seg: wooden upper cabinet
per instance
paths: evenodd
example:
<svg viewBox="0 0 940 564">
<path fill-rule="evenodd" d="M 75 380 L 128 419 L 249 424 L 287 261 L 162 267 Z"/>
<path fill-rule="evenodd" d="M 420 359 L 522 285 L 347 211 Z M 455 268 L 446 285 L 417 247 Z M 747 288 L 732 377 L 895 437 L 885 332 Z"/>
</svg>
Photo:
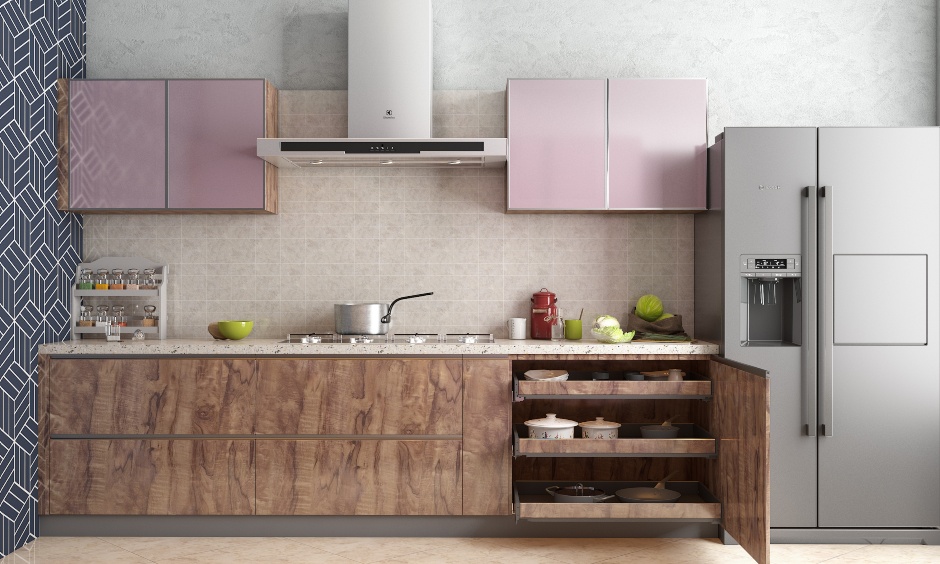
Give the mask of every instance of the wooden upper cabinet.
<svg viewBox="0 0 940 564">
<path fill-rule="evenodd" d="M 67 164 L 65 184 L 68 188 L 68 200 L 61 202 L 69 209 L 82 211 L 96 209 L 128 210 L 164 208 L 166 179 L 165 80 L 118 80 L 66 81 L 62 80 L 59 87 L 68 88 L 68 104 L 60 114 L 60 119 L 65 119 L 65 127 L 60 123 L 60 151 L 64 150 Z"/>
<path fill-rule="evenodd" d="M 605 173 L 607 80 L 512 79 L 507 84 L 508 180 L 507 209 L 512 210 L 604 210 L 606 206 L 605 193 Z"/>
<path fill-rule="evenodd" d="M 510 79 L 507 86 L 508 178 L 507 210 L 514 211 L 697 211 L 706 210 L 706 81 L 702 79 L 614 79 L 568 80 Z"/>
<path fill-rule="evenodd" d="M 706 116 L 706 79 L 610 79 L 609 84 L 608 112 L 609 116 L 609 209 L 686 211 L 706 209 L 706 159 L 707 155 Z"/>
<path fill-rule="evenodd" d="M 462 431 L 462 364 L 459 358 L 430 358 L 337 359 L 259 359 L 259 394 L 257 410 L 257 433 L 262 434 L 333 435 L 460 435 Z"/>
<path fill-rule="evenodd" d="M 53 435 L 169 434 L 192 435 L 249 434 L 253 432 L 255 388 L 257 384 L 255 360 L 241 359 L 57 359 L 52 362 L 49 380 L 49 432 Z"/>
<path fill-rule="evenodd" d="M 277 90 L 264 80 L 73 80 L 59 79 L 59 209 L 84 213 L 171 212 L 275 213 L 277 209 L 276 168 L 256 156 L 256 138 L 277 136 Z"/>
</svg>

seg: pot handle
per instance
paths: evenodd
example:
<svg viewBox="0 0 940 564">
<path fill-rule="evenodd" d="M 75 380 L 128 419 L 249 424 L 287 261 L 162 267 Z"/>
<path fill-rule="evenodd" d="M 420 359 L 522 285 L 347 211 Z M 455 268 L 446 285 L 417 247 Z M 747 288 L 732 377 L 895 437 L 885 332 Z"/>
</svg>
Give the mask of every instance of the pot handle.
<svg viewBox="0 0 940 564">
<path fill-rule="evenodd" d="M 399 301 L 406 299 L 428 296 L 433 295 L 433 292 L 427 292 L 429 293 L 424 293 L 396 298 L 388 307 L 386 314 L 380 319 L 381 323 L 390 323 L 390 318 L 392 311 L 393 306 Z"/>
<path fill-rule="evenodd" d="M 545 491 L 553 497 L 555 496 L 555 492 L 561 487 L 557 486 L 550 486 L 545 489 Z"/>
<path fill-rule="evenodd" d="M 598 503 L 603 502 L 613 498 L 617 496 L 615 495 L 605 495 L 607 496 L 599 497 L 595 497 L 593 502 Z"/>
</svg>

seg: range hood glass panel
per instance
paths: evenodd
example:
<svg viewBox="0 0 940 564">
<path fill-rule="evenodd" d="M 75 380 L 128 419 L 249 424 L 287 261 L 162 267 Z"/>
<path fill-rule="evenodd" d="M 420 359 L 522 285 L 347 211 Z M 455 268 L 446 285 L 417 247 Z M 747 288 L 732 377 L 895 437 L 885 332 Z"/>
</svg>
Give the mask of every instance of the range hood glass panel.
<svg viewBox="0 0 940 564">
<path fill-rule="evenodd" d="M 259 138 L 257 142 L 257 156 L 278 167 L 371 166 L 455 167 L 495 167 L 504 166 L 506 161 L 506 138 L 460 139 L 456 138 L 438 139 L 391 139 L 377 140 L 367 139 L 325 138 L 293 139 Z"/>
<path fill-rule="evenodd" d="M 373 167 L 385 166 L 398 168 L 405 167 L 458 167 L 462 168 L 475 167 L 479 168 L 485 165 L 484 159 L 480 157 L 476 158 L 463 157 L 459 159 L 450 158 L 412 157 L 397 156 L 381 159 L 365 157 L 361 158 L 337 156 L 328 157 L 324 156 L 319 158 L 288 158 L 286 159 L 298 167 L 309 168 L 340 166 Z"/>
</svg>

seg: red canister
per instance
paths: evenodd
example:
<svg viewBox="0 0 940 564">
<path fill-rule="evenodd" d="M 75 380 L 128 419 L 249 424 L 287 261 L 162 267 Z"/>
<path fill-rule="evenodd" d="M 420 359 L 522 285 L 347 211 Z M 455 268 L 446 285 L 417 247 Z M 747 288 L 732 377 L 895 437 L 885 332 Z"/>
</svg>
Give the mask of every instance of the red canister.
<svg viewBox="0 0 940 564">
<path fill-rule="evenodd" d="M 551 329 L 554 318 L 557 314 L 556 300 L 556 295 L 543 287 L 539 292 L 534 293 L 531 299 L 532 304 L 531 315 L 531 339 L 551 340 Z"/>
</svg>

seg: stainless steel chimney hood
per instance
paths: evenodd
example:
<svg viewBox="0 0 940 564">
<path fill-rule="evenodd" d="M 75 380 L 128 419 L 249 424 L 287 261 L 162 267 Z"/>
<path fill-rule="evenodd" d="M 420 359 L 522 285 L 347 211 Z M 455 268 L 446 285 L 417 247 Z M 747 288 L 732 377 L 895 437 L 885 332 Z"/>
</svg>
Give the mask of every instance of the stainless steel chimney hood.
<svg viewBox="0 0 940 564">
<path fill-rule="evenodd" d="M 464 167 L 504 166 L 506 158 L 506 138 L 459 139 L 455 138 L 432 138 L 432 13 L 430 0 L 349 0 L 348 76 L 348 138 L 257 139 L 257 156 L 279 167 L 365 166 Z"/>
</svg>

